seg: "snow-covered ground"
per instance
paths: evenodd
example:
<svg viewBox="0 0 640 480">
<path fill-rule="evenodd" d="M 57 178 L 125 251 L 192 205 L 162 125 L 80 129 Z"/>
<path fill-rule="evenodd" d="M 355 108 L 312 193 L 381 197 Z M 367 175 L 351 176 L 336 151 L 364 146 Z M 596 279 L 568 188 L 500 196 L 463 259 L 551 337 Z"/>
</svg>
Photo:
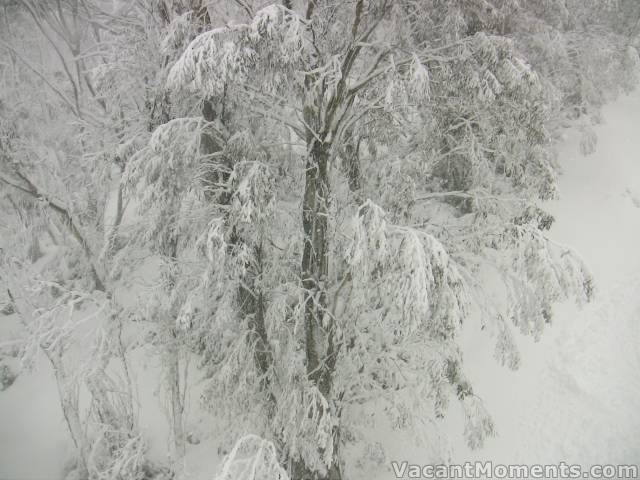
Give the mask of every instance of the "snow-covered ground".
<svg viewBox="0 0 640 480">
<path fill-rule="evenodd" d="M 568 132 L 559 152 L 564 173 L 560 181 L 560 199 L 547 205 L 557 221 L 551 232 L 552 239 L 575 248 L 590 267 L 595 277 L 598 291 L 596 301 L 581 309 L 573 305 L 561 305 L 556 308 L 554 322 L 538 344 L 527 338 L 518 338 L 522 353 L 522 367 L 516 373 L 496 366 L 489 341 L 478 332 L 467 333 L 465 365 L 477 391 L 494 417 L 499 435 L 480 451 L 470 452 L 459 444 L 454 450 L 455 460 L 489 460 L 506 463 L 555 463 L 564 462 L 585 464 L 640 464 L 640 94 L 636 92 L 604 108 L 602 124 L 596 127 L 599 141 L 596 153 L 586 157 L 578 154 L 579 134 L 573 131 Z"/>
<path fill-rule="evenodd" d="M 494 417 L 499 435 L 479 451 L 470 452 L 462 441 L 460 414 L 453 405 L 447 433 L 452 440 L 452 461 L 491 460 L 504 463 L 556 463 L 563 461 L 588 465 L 600 463 L 640 463 L 640 93 L 635 93 L 604 108 L 603 124 L 596 128 L 599 139 L 597 151 L 587 158 L 578 153 L 579 134 L 570 131 L 560 148 L 560 160 L 565 172 L 560 183 L 561 198 L 548 206 L 558 219 L 551 233 L 554 240 L 572 246 L 581 254 L 594 273 L 598 288 L 597 300 L 581 310 L 571 305 L 558 305 L 553 325 L 538 343 L 523 337 L 518 338 L 522 354 L 522 367 L 516 373 L 498 366 L 493 357 L 493 340 L 472 325 L 464 332 L 466 368 L 478 394 Z M 0 479 L 56 479 L 62 472 L 61 465 L 71 449 L 50 368 L 44 359 L 35 371 L 21 374 L 14 385 L 0 394 Z M 148 381 L 145 371 L 157 373 L 157 368 L 136 360 L 142 427 L 149 436 L 166 432 L 166 420 L 159 413 L 156 394 L 157 381 Z M 198 432 L 198 414 L 191 416 L 194 428 L 203 441 L 189 447 L 184 471 L 189 478 L 212 478 L 219 459 L 204 425 Z M 419 456 L 421 449 L 397 444 L 389 453 L 387 461 L 405 459 L 394 457 L 410 451 Z M 0 342 L 11 340 L 12 319 L 2 316 L 0 324 Z M 153 438 L 152 445 L 160 456 L 165 439 Z M 373 477 L 390 478 L 391 472 L 382 466 Z M 425 454 L 424 463 L 432 460 Z"/>
</svg>

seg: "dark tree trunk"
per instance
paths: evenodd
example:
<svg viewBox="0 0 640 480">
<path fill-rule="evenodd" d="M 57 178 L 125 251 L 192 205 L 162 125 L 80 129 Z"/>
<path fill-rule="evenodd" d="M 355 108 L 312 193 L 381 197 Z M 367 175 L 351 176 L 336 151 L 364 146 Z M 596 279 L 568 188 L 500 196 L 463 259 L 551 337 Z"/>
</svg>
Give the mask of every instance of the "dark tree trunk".
<svg viewBox="0 0 640 480">
<path fill-rule="evenodd" d="M 326 147 L 317 140 L 313 140 L 313 145 L 306 166 L 305 191 L 303 201 L 303 222 L 304 244 L 302 263 L 302 284 L 304 291 L 304 305 L 305 333 L 307 372 L 310 378 L 318 386 L 326 375 L 320 358 L 321 342 L 321 327 L 327 304 L 327 296 L 325 288 L 328 272 L 328 248 L 327 229 L 329 190 L 329 183 L 327 173 L 328 154 Z"/>
<path fill-rule="evenodd" d="M 324 319 L 328 309 L 327 287 L 329 268 L 328 216 L 329 212 L 330 190 L 328 167 L 330 146 L 322 142 L 309 131 L 307 141 L 310 146 L 306 164 L 306 173 L 302 217 L 304 240 L 304 245 L 301 269 L 304 304 L 304 314 L 306 369 L 308 376 L 331 406 L 331 389 L 337 354 L 335 350 L 334 333 L 335 327 L 333 318 Z M 334 443 L 333 447 L 335 462 L 328 467 L 328 471 L 322 474 L 311 470 L 301 461 L 293 462 L 292 480 L 340 480 L 338 432 L 334 432 Z"/>
<path fill-rule="evenodd" d="M 359 193 L 361 186 L 361 181 L 360 162 L 359 153 L 361 140 L 359 137 L 357 140 L 353 139 L 348 140 L 345 146 L 345 152 L 346 172 L 350 191 L 355 194 L 359 203 L 360 199 Z"/>
</svg>

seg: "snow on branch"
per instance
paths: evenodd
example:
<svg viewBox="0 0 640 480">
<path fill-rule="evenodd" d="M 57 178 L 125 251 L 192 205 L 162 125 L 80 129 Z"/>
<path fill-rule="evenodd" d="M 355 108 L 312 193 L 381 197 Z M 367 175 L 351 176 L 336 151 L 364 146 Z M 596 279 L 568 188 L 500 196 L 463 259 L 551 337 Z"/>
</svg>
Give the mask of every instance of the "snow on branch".
<svg viewBox="0 0 640 480">
<path fill-rule="evenodd" d="M 250 63 L 255 60 L 255 53 L 250 47 L 243 47 L 230 39 L 224 40 L 222 34 L 229 32 L 229 28 L 220 28 L 203 33 L 194 39 L 170 71 L 167 82 L 169 88 L 177 90 L 189 86 L 213 96 L 222 91 L 226 82 L 230 80 L 241 82 L 245 77 Z"/>
<path fill-rule="evenodd" d="M 270 173 L 268 168 L 265 164 L 258 162 L 241 162 L 236 167 L 232 175 L 239 177 L 237 188 L 233 195 L 232 204 L 232 208 L 236 217 L 241 221 L 247 223 L 255 223 L 269 216 L 274 207 L 273 203 L 274 197 L 273 192 L 274 188 L 272 175 Z"/>
<path fill-rule="evenodd" d="M 256 435 L 249 434 L 243 437 L 238 440 L 229 454 L 224 461 L 220 472 L 213 480 L 289 480 L 287 473 L 279 463 L 276 449 L 273 443 Z"/>
<path fill-rule="evenodd" d="M 430 99 L 430 77 L 429 72 L 425 64 L 421 62 L 418 56 L 415 53 L 409 67 L 408 82 L 410 91 L 414 96 L 428 100 Z"/>
<path fill-rule="evenodd" d="M 126 177 L 126 183 L 131 186 L 141 181 L 149 185 L 158 181 L 163 175 L 190 164 L 200 156 L 201 133 L 210 125 L 201 117 L 187 117 L 174 119 L 158 127 L 153 133 L 147 146 L 133 155 L 125 173 Z"/>
<path fill-rule="evenodd" d="M 484 444 L 486 438 L 495 436 L 496 433 L 494 423 L 480 399 L 473 395 L 467 395 L 462 402 L 465 418 L 465 428 L 464 433 L 468 446 L 472 449 L 481 448 Z"/>
<path fill-rule="evenodd" d="M 142 190 L 144 198 L 142 203 L 152 206 L 154 201 L 159 201 L 166 198 L 166 188 L 170 191 L 179 187 L 182 182 L 194 180 L 193 170 L 199 166 L 202 157 L 201 150 L 201 142 L 203 131 L 213 136 L 218 134 L 212 124 L 206 121 L 201 117 L 187 117 L 174 119 L 158 127 L 153 133 L 147 146 L 132 156 L 125 172 L 125 180 L 130 190 L 139 183 L 147 188 Z"/>
<path fill-rule="evenodd" d="M 565 246 L 554 243 L 545 236 L 536 228 L 529 224 L 513 226 L 510 235 L 514 250 L 513 269 L 515 274 L 511 281 L 506 283 L 509 289 L 512 304 L 510 314 L 511 321 L 525 334 L 532 334 L 537 340 L 541 336 L 544 326 L 552 321 L 552 304 L 574 297 L 579 306 L 593 299 L 595 289 L 593 277 L 583 260 L 573 251 Z"/>
<path fill-rule="evenodd" d="M 289 445 L 289 457 L 302 459 L 311 468 L 321 473 L 326 472 L 327 465 L 331 465 L 334 459 L 334 434 L 338 419 L 333 413 L 327 400 L 317 387 L 306 383 L 300 385 L 291 385 L 281 399 L 283 405 L 292 406 L 289 408 L 279 409 L 275 421 L 277 426 L 282 429 L 282 433 L 286 445 Z"/>
<path fill-rule="evenodd" d="M 138 196 L 138 209 L 146 214 L 138 226 L 143 230 L 140 239 L 162 243 L 180 233 L 188 233 L 193 231 L 192 225 L 194 213 L 200 205 L 199 201 L 203 193 L 200 176 L 201 170 L 207 159 L 200 149 L 203 132 L 213 136 L 220 136 L 213 123 L 205 121 L 202 117 L 187 117 L 174 119 L 158 127 L 153 133 L 147 145 L 130 158 L 125 170 L 124 179 L 127 194 Z"/>
<path fill-rule="evenodd" d="M 306 26 L 304 20 L 295 13 L 281 5 L 273 4 L 258 11 L 250 24 L 236 24 L 214 29 L 201 34 L 194 39 L 171 69 L 168 78 L 168 88 L 177 90 L 188 86 L 209 95 L 219 94 L 227 83 L 242 84 L 248 79 L 249 70 L 256 67 L 261 62 L 276 62 L 286 65 L 291 65 L 299 61 L 303 55 L 307 44 L 305 37 Z"/>
<path fill-rule="evenodd" d="M 354 237 L 347 255 L 347 262 L 351 265 L 353 280 L 364 285 L 377 277 L 384 277 L 388 296 L 392 299 L 400 313 L 399 320 L 403 323 L 395 330 L 407 336 L 420 330 L 427 331 L 431 337 L 452 338 L 466 316 L 469 301 L 462 277 L 443 246 L 435 237 L 415 229 L 387 224 L 384 211 L 369 199 L 359 210 L 355 223 Z"/>
</svg>

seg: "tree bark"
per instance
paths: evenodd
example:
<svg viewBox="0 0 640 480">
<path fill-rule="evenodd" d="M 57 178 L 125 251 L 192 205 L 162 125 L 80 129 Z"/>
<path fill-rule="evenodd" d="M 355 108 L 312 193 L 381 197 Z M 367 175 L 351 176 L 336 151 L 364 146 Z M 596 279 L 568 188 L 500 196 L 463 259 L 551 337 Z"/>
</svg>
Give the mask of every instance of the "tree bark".
<svg viewBox="0 0 640 480">
<path fill-rule="evenodd" d="M 312 132 L 308 132 L 307 142 L 310 146 L 306 164 L 305 185 L 302 210 L 302 217 L 304 244 L 301 269 L 304 305 L 305 348 L 307 376 L 332 406 L 331 390 L 337 355 L 334 336 L 335 326 L 333 317 L 325 318 L 329 314 L 327 288 L 329 268 L 329 253 L 328 225 L 330 193 L 330 186 L 328 168 L 330 145 L 315 137 Z M 333 456 L 334 460 L 325 473 L 312 471 L 304 462 L 296 461 L 293 465 L 293 480 L 341 480 L 341 474 L 339 460 L 339 432 L 334 432 Z M 312 116 L 308 114 L 307 125 L 314 125 Z"/>
<path fill-rule="evenodd" d="M 359 194 L 361 186 L 360 160 L 359 155 L 361 138 L 355 139 L 350 137 L 350 131 L 347 134 L 347 141 L 345 147 L 345 151 L 346 173 L 350 190 L 356 197 L 359 204 L 361 200 Z"/>
<path fill-rule="evenodd" d="M 183 398 L 180 386 L 180 353 L 175 332 L 172 331 L 172 338 L 174 345 L 169 347 L 168 352 L 168 384 L 169 388 L 172 429 L 174 439 L 174 454 L 177 460 L 182 459 L 186 452 L 184 428 L 184 407 Z"/>
<path fill-rule="evenodd" d="M 120 226 L 122 222 L 124 213 L 124 203 L 123 199 L 124 195 L 124 184 L 123 180 L 124 172 L 124 162 L 119 166 L 120 170 L 120 175 L 116 197 L 115 216 L 114 214 L 113 224 L 108 227 L 109 229 L 107 236 L 107 243 L 105 251 L 108 257 L 114 254 L 118 247 L 118 237 Z"/>
<path fill-rule="evenodd" d="M 87 462 L 89 455 L 89 446 L 82 427 L 79 411 L 77 391 L 70 391 L 68 384 L 68 376 L 65 372 L 63 367 L 61 358 L 56 358 L 55 353 L 49 353 L 47 349 L 42 348 L 51 364 L 54 371 L 60 402 L 64 417 L 69 431 L 77 451 L 78 457 L 77 473 L 79 479 L 87 479 L 89 476 Z"/>
<path fill-rule="evenodd" d="M 327 173 L 328 154 L 324 145 L 317 140 L 313 140 L 310 154 L 307 159 L 306 168 L 305 188 L 303 200 L 303 221 L 304 247 L 302 261 L 302 286 L 304 290 L 305 345 L 307 374 L 314 383 L 319 385 L 324 375 L 320 359 L 322 322 L 327 308 L 327 296 L 325 288 L 328 272 L 328 241 L 327 237 L 328 217 L 329 183 Z"/>
</svg>

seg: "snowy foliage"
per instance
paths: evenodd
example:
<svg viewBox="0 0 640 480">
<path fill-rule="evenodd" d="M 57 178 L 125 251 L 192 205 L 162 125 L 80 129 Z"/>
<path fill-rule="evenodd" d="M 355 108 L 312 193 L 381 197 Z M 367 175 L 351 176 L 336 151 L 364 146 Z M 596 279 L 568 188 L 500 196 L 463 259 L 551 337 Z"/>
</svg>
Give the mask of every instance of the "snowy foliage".
<svg viewBox="0 0 640 480">
<path fill-rule="evenodd" d="M 393 327 L 396 334 L 410 336 L 420 330 L 427 330 L 432 337 L 451 338 L 465 317 L 467 301 L 460 276 L 441 243 L 433 237 L 413 229 L 387 225 L 384 212 L 370 200 L 360 208 L 356 222 L 354 240 L 349 250 L 348 263 L 352 267 L 351 276 L 361 289 L 367 290 L 373 284 L 381 282 L 385 290 L 383 298 L 388 298 L 395 302 L 401 323 Z"/>
<path fill-rule="evenodd" d="M 278 458 L 275 446 L 270 442 L 254 435 L 249 435 L 239 439 L 225 460 L 215 480 L 288 480 L 289 477 L 284 469 L 278 464 Z"/>
<path fill-rule="evenodd" d="M 250 71 L 256 64 L 267 64 L 276 62 L 277 66 L 285 68 L 299 64 L 303 57 L 308 46 L 305 39 L 306 29 L 303 20 L 294 12 L 280 5 L 274 4 L 258 10 L 250 24 L 235 24 L 210 30 L 199 35 L 189 44 L 181 56 L 171 69 L 168 79 L 168 87 L 176 89 L 190 86 L 209 95 L 220 95 L 228 83 L 241 85 L 249 79 Z M 277 50 L 272 52 L 274 45 Z"/>
</svg>

